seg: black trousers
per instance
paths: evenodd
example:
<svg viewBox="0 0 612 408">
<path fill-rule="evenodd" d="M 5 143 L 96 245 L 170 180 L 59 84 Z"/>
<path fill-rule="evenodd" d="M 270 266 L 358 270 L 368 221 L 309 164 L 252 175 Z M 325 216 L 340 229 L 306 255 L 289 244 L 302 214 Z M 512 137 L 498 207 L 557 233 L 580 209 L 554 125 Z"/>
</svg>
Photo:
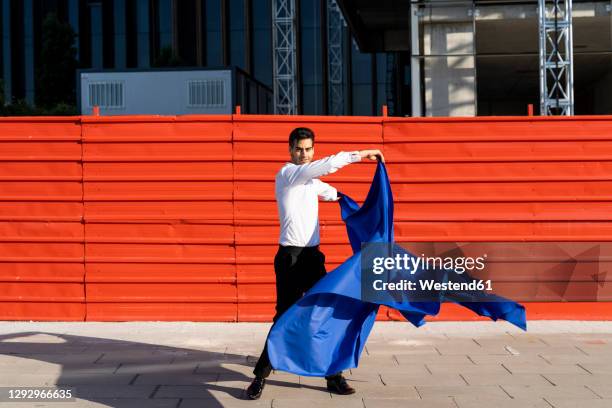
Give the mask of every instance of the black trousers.
<svg viewBox="0 0 612 408">
<path fill-rule="evenodd" d="M 274 266 L 276 278 L 276 292 L 277 298 L 276 313 L 272 321 L 276 322 L 281 315 L 297 301 L 320 279 L 326 274 L 325 265 L 325 255 L 320 251 L 318 246 L 314 247 L 302 247 L 280 246 L 274 259 Z M 253 372 L 256 376 L 266 378 L 271 373 L 272 367 L 268 355 L 267 346 L 265 346 Z M 325 378 L 332 378 L 342 373 L 338 373 Z"/>
</svg>

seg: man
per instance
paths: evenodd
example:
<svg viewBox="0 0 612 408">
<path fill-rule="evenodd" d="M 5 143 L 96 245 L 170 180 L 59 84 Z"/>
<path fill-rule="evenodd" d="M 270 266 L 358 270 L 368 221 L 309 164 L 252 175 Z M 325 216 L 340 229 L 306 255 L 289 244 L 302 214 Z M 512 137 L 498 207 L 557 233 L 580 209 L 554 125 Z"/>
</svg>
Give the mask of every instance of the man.
<svg viewBox="0 0 612 408">
<path fill-rule="evenodd" d="M 315 134 L 308 128 L 295 128 L 289 136 L 289 150 L 291 162 L 284 165 L 276 175 L 275 182 L 275 191 L 280 223 L 280 231 L 279 248 L 274 260 L 277 299 L 275 321 L 322 277 L 326 274 L 324 263 L 326 258 L 319 248 L 318 197 L 326 201 L 338 201 L 337 190 L 317 178 L 334 172 L 345 166 L 365 158 L 384 161 L 384 157 L 380 150 L 368 150 L 349 152 L 342 152 L 313 162 Z M 261 395 L 267 378 L 272 370 L 266 346 L 263 350 L 254 370 L 255 378 L 247 390 L 248 399 L 258 399 Z M 338 373 L 327 377 L 327 389 L 338 394 L 347 395 L 355 392 L 342 375 Z"/>
</svg>

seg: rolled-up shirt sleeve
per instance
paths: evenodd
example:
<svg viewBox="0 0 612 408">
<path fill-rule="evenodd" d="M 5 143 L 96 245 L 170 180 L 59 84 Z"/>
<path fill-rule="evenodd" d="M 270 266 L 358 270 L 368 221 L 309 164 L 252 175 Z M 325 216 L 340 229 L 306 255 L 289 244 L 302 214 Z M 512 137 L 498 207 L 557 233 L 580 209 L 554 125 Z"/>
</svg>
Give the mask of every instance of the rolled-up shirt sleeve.
<svg viewBox="0 0 612 408">
<path fill-rule="evenodd" d="M 361 157 L 358 151 L 352 152 L 341 152 L 307 164 L 287 166 L 282 169 L 282 175 L 286 180 L 288 185 L 303 184 L 313 179 L 332 173 L 349 164 L 360 161 Z"/>
</svg>

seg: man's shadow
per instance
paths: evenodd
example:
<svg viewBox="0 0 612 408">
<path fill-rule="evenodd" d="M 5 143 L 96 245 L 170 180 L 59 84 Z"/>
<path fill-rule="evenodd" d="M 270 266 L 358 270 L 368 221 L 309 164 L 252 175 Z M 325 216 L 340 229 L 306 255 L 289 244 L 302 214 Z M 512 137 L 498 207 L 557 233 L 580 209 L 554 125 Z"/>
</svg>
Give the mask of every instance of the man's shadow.
<svg viewBox="0 0 612 408">
<path fill-rule="evenodd" d="M 94 337 L 35 331 L 0 335 L 0 355 L 15 358 L 15 375 L 13 380 L 4 380 L 2 386 L 29 387 L 54 387 L 73 390 L 73 396 L 113 407 L 129 406 L 138 399 L 137 403 L 174 400 L 183 407 L 183 400 L 196 399 L 205 401 L 205 407 L 224 407 L 220 399 L 246 399 L 245 390 L 252 379 L 252 369 L 255 360 L 252 356 L 200 350 Z M 325 391 L 323 387 L 299 385 L 297 375 L 295 383 L 269 379 L 268 384 L 294 388 L 309 388 Z M 51 363 L 58 367 L 35 364 L 30 365 L 20 359 Z M 40 343 L 41 336 L 46 340 Z M 26 383 L 20 383 L 22 377 Z"/>
</svg>

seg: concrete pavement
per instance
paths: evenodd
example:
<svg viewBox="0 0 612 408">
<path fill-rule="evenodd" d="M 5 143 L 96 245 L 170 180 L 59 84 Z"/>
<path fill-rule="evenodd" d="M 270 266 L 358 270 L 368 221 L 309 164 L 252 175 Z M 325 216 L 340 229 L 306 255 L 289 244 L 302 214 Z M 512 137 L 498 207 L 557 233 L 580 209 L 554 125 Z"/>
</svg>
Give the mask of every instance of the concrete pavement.
<svg viewBox="0 0 612 408">
<path fill-rule="evenodd" d="M 417 329 L 405 322 L 377 322 L 369 339 L 358 368 L 347 371 L 346 376 L 358 392 L 353 396 L 336 396 L 326 391 L 324 380 L 276 372 L 270 377 L 261 400 L 244 401 L 244 391 L 252 377 L 252 367 L 261 350 L 269 325 L 254 323 L 196 323 L 188 322 L 72 323 L 0 322 L 0 383 L 5 395 L 11 387 L 60 387 L 73 390 L 75 401 L 45 402 L 0 402 L 1 407 L 164 407 L 181 408 L 204 407 L 299 407 L 383 408 L 390 407 L 465 408 L 496 407 L 612 408 L 612 322 L 533 321 L 526 333 L 504 322 L 437 322 Z"/>
</svg>

